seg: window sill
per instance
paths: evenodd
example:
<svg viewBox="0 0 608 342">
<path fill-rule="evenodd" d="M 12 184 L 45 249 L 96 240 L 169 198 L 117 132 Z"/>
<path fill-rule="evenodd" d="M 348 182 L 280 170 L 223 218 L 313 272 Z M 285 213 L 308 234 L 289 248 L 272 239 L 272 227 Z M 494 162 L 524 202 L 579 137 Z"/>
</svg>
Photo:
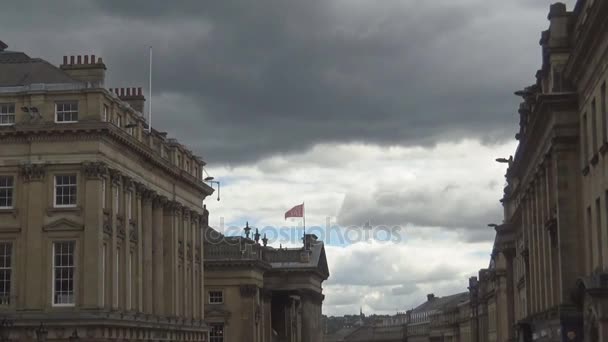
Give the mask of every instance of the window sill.
<svg viewBox="0 0 608 342">
<path fill-rule="evenodd" d="M 16 217 L 18 213 L 18 210 L 15 208 L 0 208 L 0 215 L 6 215 L 4 214 L 12 215 L 12 216 Z"/>
<path fill-rule="evenodd" d="M 82 210 L 80 206 L 75 206 L 73 207 L 53 207 L 47 208 L 47 215 L 50 216 L 54 216 L 55 214 L 66 213 L 73 213 L 79 216 L 80 216 Z"/>
</svg>

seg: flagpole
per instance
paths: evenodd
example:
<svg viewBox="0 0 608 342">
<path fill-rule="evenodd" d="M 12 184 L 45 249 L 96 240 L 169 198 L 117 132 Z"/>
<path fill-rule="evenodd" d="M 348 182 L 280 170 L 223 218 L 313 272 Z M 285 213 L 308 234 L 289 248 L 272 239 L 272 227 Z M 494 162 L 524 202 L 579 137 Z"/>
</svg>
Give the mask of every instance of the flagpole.
<svg viewBox="0 0 608 342">
<path fill-rule="evenodd" d="M 304 201 L 302 205 L 303 213 L 303 225 L 304 235 L 303 237 L 304 249 L 307 250 L 306 239 L 306 233 L 305 216 L 305 207 L 304 203 L 305 203 Z"/>
</svg>

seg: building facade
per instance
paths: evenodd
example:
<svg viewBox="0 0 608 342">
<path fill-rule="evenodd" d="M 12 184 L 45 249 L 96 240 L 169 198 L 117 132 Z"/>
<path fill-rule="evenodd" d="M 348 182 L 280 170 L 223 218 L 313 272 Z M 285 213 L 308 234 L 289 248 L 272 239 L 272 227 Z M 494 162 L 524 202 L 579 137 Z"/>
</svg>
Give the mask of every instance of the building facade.
<svg viewBox="0 0 608 342">
<path fill-rule="evenodd" d="M 210 337 L 212 342 L 315 342 L 322 341 L 323 328 L 321 323 L 323 295 L 322 284 L 329 276 L 329 272 L 323 242 L 317 240 L 317 236 L 310 234 L 306 235 L 302 248 L 274 248 L 267 245 L 267 239 L 257 232 L 250 237 L 250 228 L 247 224 L 244 237 L 226 237 L 211 228 L 205 243 L 205 264 L 206 319 L 210 327 Z"/>
<path fill-rule="evenodd" d="M 20 52 L 9 51 L 3 42 L 0 46 L 0 264 L 0 316 L 3 320 L 1 338 L 20 341 L 35 340 L 64 341 L 82 339 L 89 341 L 207 341 L 207 328 L 204 320 L 203 228 L 207 226 L 208 214 L 201 202 L 214 191 L 200 179 L 204 162 L 175 140 L 158 131 L 148 129 L 142 114 L 144 99 L 140 88 L 104 89 L 106 67 L 102 60 L 93 56 L 66 56 L 59 67 Z"/>
<path fill-rule="evenodd" d="M 476 341 L 577 341 L 594 342 L 608 340 L 608 216 L 608 185 L 605 174 L 607 165 L 604 155 L 608 148 L 608 114 L 606 110 L 606 84 L 608 77 L 608 1 L 579 0 L 571 12 L 561 3 L 551 5 L 549 13 L 550 28 L 541 34 L 542 64 L 534 84 L 515 93 L 523 99 L 519 109 L 520 129 L 516 137 L 520 142 L 514 157 L 508 159 L 507 182 L 502 200 L 505 213 L 504 223 L 495 227 L 497 232 L 490 267 L 471 280 L 471 295 L 478 303 Z"/>
</svg>

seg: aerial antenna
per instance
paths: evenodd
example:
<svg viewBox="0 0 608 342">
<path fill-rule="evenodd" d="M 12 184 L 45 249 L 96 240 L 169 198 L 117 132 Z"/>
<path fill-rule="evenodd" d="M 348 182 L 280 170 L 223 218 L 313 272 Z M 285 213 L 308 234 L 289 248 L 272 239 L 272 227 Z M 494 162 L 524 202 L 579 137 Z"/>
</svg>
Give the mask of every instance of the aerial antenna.
<svg viewBox="0 0 608 342">
<path fill-rule="evenodd" d="M 149 90 L 148 111 L 148 132 L 151 133 L 152 127 L 152 46 L 149 46 Z"/>
</svg>

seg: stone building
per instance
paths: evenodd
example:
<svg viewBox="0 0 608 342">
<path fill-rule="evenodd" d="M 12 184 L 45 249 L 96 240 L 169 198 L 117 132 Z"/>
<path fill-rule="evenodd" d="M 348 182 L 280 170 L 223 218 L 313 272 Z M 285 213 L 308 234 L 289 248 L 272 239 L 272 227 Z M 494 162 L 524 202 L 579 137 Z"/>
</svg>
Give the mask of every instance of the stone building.
<svg viewBox="0 0 608 342">
<path fill-rule="evenodd" d="M 561 3 L 551 5 L 549 13 L 550 28 L 541 34 L 542 64 L 534 84 L 516 93 L 523 98 L 519 111 L 520 116 L 519 145 L 513 158 L 509 158 L 503 200 L 505 218 L 503 224 L 495 226 L 497 232 L 490 267 L 471 280 L 471 295 L 478 304 L 473 310 L 479 324 L 474 341 L 608 341 L 608 242 L 608 189 L 605 175 L 608 164 L 604 156 L 608 148 L 608 114 L 606 110 L 606 85 L 608 78 L 608 1 L 579 0 L 571 12 Z"/>
<path fill-rule="evenodd" d="M 268 246 L 266 237 L 262 238 L 258 232 L 251 234 L 251 229 L 247 224 L 244 237 L 227 237 L 210 228 L 206 235 L 204 252 L 205 282 L 205 316 L 210 328 L 211 342 L 322 342 L 323 327 L 321 323 L 323 295 L 322 284 L 329 276 L 329 271 L 323 241 L 318 241 L 316 235 L 306 234 L 302 248 L 275 248 Z"/>
<path fill-rule="evenodd" d="M 70 341 L 80 339 L 90 341 L 207 341 L 207 329 L 204 320 L 203 228 L 207 225 L 208 215 L 201 201 L 214 191 L 200 179 L 205 163 L 176 141 L 155 130 L 149 132 L 142 113 L 144 104 L 141 88 L 105 89 L 104 84 L 106 65 L 96 56 L 65 56 L 59 68 L 40 58 L 32 58 L 21 52 L 8 51 L 6 44 L 0 42 L 0 316 L 3 322 L 0 331 L 3 339 L 25 341 L 29 340 Z"/>
</svg>

